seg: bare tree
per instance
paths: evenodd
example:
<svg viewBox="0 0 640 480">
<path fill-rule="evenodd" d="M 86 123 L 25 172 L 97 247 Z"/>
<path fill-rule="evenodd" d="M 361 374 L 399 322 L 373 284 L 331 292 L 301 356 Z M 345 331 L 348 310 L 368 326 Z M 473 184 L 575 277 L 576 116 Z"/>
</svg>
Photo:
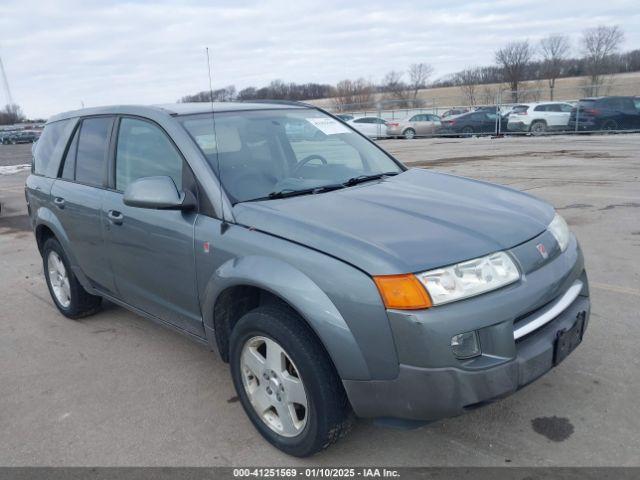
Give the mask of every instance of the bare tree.
<svg viewBox="0 0 640 480">
<path fill-rule="evenodd" d="M 409 87 L 402 79 L 403 74 L 400 72 L 392 70 L 386 74 L 381 83 L 380 87 L 385 94 L 383 98 L 385 99 L 384 103 L 387 107 L 402 108 L 408 108 L 412 102 L 407 101 L 407 91 Z"/>
<path fill-rule="evenodd" d="M 554 100 L 554 91 L 556 79 L 562 74 L 562 67 L 570 49 L 570 42 L 566 36 L 558 35 L 553 35 L 540 40 L 540 50 L 542 57 L 542 74 L 547 79 L 550 91 L 550 100 Z"/>
<path fill-rule="evenodd" d="M 478 89 L 482 79 L 480 69 L 476 68 L 467 68 L 467 69 L 460 71 L 456 76 L 455 80 L 463 94 L 468 105 L 473 106 L 477 103 L 479 94 Z"/>
<path fill-rule="evenodd" d="M 585 66 L 590 79 L 591 95 L 597 95 L 605 80 L 605 75 L 613 68 L 612 61 L 615 55 L 624 39 L 624 32 L 617 26 L 604 26 L 602 25 L 595 28 L 588 29 L 583 32 L 582 45 L 585 57 Z"/>
<path fill-rule="evenodd" d="M 518 42 L 509 42 L 506 46 L 495 53 L 495 58 L 496 62 L 502 69 L 503 79 L 510 87 L 513 102 L 518 102 L 518 89 L 520 82 L 526 78 L 527 70 L 534 52 L 528 40 Z"/>
<path fill-rule="evenodd" d="M 25 120 L 25 116 L 23 114 L 20 106 L 16 104 L 7 104 L 4 108 L 0 110 L 0 125 L 10 125 L 21 122 Z"/>
<path fill-rule="evenodd" d="M 357 110 L 367 106 L 367 104 L 371 103 L 373 91 L 373 87 L 371 83 L 362 78 L 355 81 L 349 80 L 343 80 L 337 83 L 335 89 L 335 96 L 333 100 L 335 106 L 338 111 Z"/>
<path fill-rule="evenodd" d="M 410 66 L 408 72 L 410 81 L 409 86 L 412 91 L 414 101 L 416 100 L 419 90 L 426 87 L 427 80 L 430 78 L 434 71 L 433 67 L 426 63 L 415 63 Z"/>
</svg>

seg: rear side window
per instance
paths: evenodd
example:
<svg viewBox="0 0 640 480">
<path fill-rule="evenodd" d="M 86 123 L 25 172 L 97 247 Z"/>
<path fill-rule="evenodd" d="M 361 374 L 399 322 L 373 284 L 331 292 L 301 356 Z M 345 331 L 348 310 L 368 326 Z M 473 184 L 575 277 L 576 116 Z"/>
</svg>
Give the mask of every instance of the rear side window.
<svg viewBox="0 0 640 480">
<path fill-rule="evenodd" d="M 182 158 L 168 137 L 160 128 L 149 122 L 131 118 L 123 118 L 120 123 L 116 154 L 116 189 L 123 192 L 132 181 L 140 178 L 152 176 L 168 176 L 172 178 L 178 190 L 182 190 L 182 173 L 183 163 Z"/>
<path fill-rule="evenodd" d="M 34 152 L 34 160 L 33 171 L 38 174 L 52 177 L 56 176 L 60 158 L 65 145 L 68 133 L 66 129 L 70 124 L 69 119 L 56 122 L 50 123 L 45 126 L 44 130 L 37 143 Z"/>
<path fill-rule="evenodd" d="M 517 114 L 526 113 L 529 107 L 525 105 L 521 105 L 519 106 L 515 106 L 512 111 L 512 113 Z"/>
<path fill-rule="evenodd" d="M 534 111 L 540 111 L 544 112 L 545 111 L 549 111 L 549 106 L 547 105 L 539 105 L 534 108 Z"/>
<path fill-rule="evenodd" d="M 76 181 L 90 185 L 97 186 L 102 186 L 105 175 L 105 168 L 110 129 L 113 121 L 112 117 L 97 117 L 83 120 L 80 130 L 78 142 L 76 161 Z"/>
</svg>

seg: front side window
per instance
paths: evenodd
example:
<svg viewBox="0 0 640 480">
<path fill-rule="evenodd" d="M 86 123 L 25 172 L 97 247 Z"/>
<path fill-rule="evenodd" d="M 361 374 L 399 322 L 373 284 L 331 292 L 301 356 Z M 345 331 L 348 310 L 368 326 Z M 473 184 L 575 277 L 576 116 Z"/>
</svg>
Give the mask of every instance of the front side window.
<svg viewBox="0 0 640 480">
<path fill-rule="evenodd" d="M 214 172 L 219 173 L 219 177 L 233 203 L 267 197 L 270 193 L 302 190 L 341 184 L 355 177 L 391 172 L 396 173 L 403 171 L 399 165 L 371 142 L 340 122 L 315 109 L 279 109 L 275 110 L 223 112 L 215 114 L 215 129 L 211 114 L 192 115 L 180 117 L 180 121 L 201 149 Z"/>
<path fill-rule="evenodd" d="M 75 175 L 76 181 L 89 185 L 98 186 L 103 186 L 105 175 L 105 169 L 110 130 L 113 121 L 112 117 L 96 117 L 83 119 L 80 129 L 76 159 Z"/>
<path fill-rule="evenodd" d="M 169 176 L 174 182 L 178 190 L 182 190 L 182 173 L 183 159 L 165 133 L 157 126 L 147 121 L 131 118 L 123 118 L 120 123 L 118 134 L 115 163 L 116 177 L 116 190 L 124 191 L 131 182 L 140 178 L 152 176 Z"/>
</svg>

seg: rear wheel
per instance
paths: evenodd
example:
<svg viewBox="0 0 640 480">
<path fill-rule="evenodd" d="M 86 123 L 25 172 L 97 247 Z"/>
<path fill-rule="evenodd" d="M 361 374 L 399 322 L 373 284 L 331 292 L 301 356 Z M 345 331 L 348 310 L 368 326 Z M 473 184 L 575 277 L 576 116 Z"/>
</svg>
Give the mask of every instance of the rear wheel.
<svg viewBox="0 0 640 480">
<path fill-rule="evenodd" d="M 315 335 L 299 316 L 286 306 L 275 305 L 260 307 L 248 313 L 239 320 L 232 332 L 230 340 L 230 362 L 232 378 L 240 400 L 251 421 L 264 438 L 285 453 L 300 457 L 308 456 L 326 448 L 348 433 L 352 424 L 353 415 L 340 380 L 330 360 Z"/>
<path fill-rule="evenodd" d="M 415 130 L 411 128 L 407 128 L 403 133 L 404 138 L 407 139 L 414 139 L 416 134 Z"/>
<path fill-rule="evenodd" d="M 543 121 L 534 121 L 531 126 L 530 128 L 530 132 L 534 135 L 539 135 L 545 133 L 547 129 L 547 124 Z"/>
<path fill-rule="evenodd" d="M 474 133 L 474 131 L 473 127 L 469 126 L 466 126 L 461 129 L 461 133 L 465 134 L 466 135 L 470 135 Z"/>
<path fill-rule="evenodd" d="M 615 131 L 619 129 L 617 122 L 614 120 L 606 120 L 602 125 L 602 130 L 610 132 Z"/>
<path fill-rule="evenodd" d="M 54 238 L 49 238 L 43 246 L 43 264 L 46 282 L 52 298 L 58 309 L 63 315 L 73 319 L 81 318 L 92 314 L 99 310 L 102 298 L 88 293 L 79 282 L 71 269 L 67 258 L 59 242 Z"/>
</svg>

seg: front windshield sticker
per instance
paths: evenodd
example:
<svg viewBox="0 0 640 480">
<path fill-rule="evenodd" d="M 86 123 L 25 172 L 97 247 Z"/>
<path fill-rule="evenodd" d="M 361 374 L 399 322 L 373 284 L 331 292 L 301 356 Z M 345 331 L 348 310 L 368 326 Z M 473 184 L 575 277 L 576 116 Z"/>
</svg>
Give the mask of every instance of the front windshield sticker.
<svg viewBox="0 0 640 480">
<path fill-rule="evenodd" d="M 339 122 L 329 117 L 314 117 L 312 118 L 306 118 L 306 120 L 317 128 L 325 134 L 329 135 L 345 133 L 349 133 L 351 131 Z"/>
</svg>

